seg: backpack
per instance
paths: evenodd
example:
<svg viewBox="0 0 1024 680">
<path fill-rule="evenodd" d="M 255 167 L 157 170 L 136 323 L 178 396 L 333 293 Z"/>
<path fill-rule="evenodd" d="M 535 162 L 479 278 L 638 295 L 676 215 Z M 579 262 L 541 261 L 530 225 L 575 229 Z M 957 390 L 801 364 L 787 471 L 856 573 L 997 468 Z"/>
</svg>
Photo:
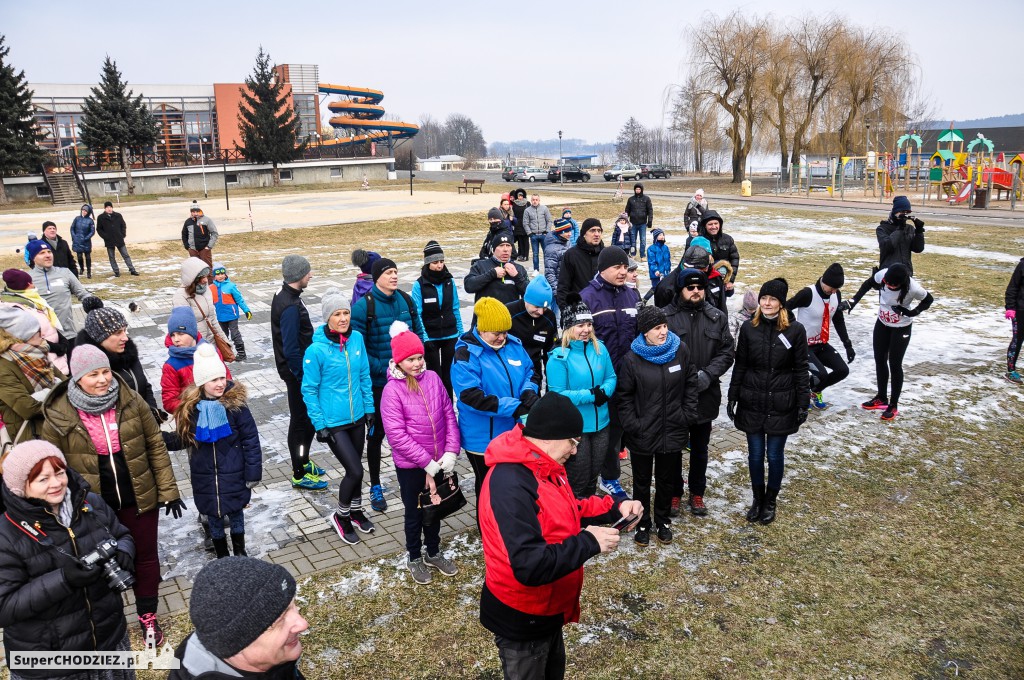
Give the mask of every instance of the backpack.
<svg viewBox="0 0 1024 680">
<path fill-rule="evenodd" d="M 396 289 L 396 293 L 400 295 L 407 305 L 409 310 L 411 319 L 413 323 L 409 329 L 415 333 L 415 325 L 418 315 L 415 305 L 410 295 L 400 289 Z M 375 319 L 375 297 L 370 293 L 364 296 L 367 302 L 367 313 L 366 328 L 369 329 Z"/>
</svg>

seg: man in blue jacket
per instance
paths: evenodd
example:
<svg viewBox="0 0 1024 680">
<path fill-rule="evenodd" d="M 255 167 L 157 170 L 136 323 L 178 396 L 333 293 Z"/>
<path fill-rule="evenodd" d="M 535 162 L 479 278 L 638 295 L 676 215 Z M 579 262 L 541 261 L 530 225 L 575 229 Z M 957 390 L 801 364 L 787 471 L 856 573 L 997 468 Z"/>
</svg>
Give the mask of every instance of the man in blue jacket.
<svg viewBox="0 0 1024 680">
<path fill-rule="evenodd" d="M 613 366 L 617 373 L 622 360 L 630 350 L 630 345 L 637 336 L 637 306 L 641 299 L 637 290 L 626 285 L 627 271 L 630 262 L 627 254 L 620 247 L 610 246 L 601 250 L 598 260 L 598 273 L 580 293 L 581 297 L 593 314 L 594 333 L 607 347 Z M 619 421 L 617 397 L 613 394 L 609 403 L 610 422 L 609 427 L 609 446 L 602 472 L 599 488 L 605 492 L 618 498 L 628 497 L 619 482 L 619 452 L 621 448 L 622 427 Z"/>
<path fill-rule="evenodd" d="M 422 336 L 424 332 L 412 298 L 399 288 L 398 270 L 395 261 L 382 257 L 372 264 L 371 273 L 374 285 L 366 295 L 359 299 L 353 307 L 351 321 L 352 328 L 363 335 L 367 350 L 373 387 L 374 414 L 367 416 L 368 437 L 367 442 L 367 457 L 371 487 L 370 493 L 371 507 L 378 512 L 386 512 L 387 506 L 380 480 L 381 450 L 385 433 L 382 424 L 374 422 L 379 409 L 384 387 L 387 383 L 387 369 L 392 356 L 390 329 L 394 321 L 402 321 L 416 334 Z"/>
</svg>

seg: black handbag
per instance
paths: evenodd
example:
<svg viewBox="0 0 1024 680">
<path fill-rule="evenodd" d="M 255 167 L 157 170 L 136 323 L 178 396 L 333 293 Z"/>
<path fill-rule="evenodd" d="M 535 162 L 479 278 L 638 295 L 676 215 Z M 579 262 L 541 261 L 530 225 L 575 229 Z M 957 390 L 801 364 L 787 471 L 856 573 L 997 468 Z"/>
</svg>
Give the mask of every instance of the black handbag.
<svg viewBox="0 0 1024 680">
<path fill-rule="evenodd" d="M 434 478 L 437 494 L 440 498 L 440 502 L 436 504 L 432 503 L 430 489 L 426 488 L 419 494 L 419 507 L 423 513 L 423 526 L 432 526 L 466 506 L 467 501 L 459 485 L 457 476 L 454 472 L 447 474 L 440 472 Z"/>
</svg>

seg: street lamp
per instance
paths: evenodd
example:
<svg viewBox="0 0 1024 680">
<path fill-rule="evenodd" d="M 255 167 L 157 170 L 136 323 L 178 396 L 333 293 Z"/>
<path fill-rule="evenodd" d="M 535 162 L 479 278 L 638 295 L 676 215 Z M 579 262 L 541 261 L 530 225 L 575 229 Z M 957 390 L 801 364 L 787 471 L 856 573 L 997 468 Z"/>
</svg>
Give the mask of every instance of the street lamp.
<svg viewBox="0 0 1024 680">
<path fill-rule="evenodd" d="M 560 185 L 564 185 L 564 171 L 562 155 L 562 141 L 563 131 L 559 129 L 558 133 L 559 143 L 559 171 Z"/>
<path fill-rule="evenodd" d="M 204 191 L 204 198 L 208 198 L 208 194 L 207 181 L 205 170 L 205 159 L 203 147 L 203 142 L 205 141 L 209 142 L 200 134 L 199 141 L 201 162 Z"/>
</svg>

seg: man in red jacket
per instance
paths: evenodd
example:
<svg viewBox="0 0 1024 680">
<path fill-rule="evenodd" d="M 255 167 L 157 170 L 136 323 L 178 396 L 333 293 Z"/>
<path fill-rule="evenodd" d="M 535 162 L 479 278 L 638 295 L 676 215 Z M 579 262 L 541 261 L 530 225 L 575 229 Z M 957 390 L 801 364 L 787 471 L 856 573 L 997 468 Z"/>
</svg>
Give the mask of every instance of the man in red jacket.
<svg viewBox="0 0 1024 680">
<path fill-rule="evenodd" d="M 642 516 L 643 508 L 639 501 L 613 499 L 609 495 L 576 499 L 567 480 L 564 464 L 575 451 L 584 428 L 581 414 L 567 397 L 550 391 L 531 408 L 526 424 L 496 437 L 484 453 L 489 470 L 479 497 L 479 517 L 485 556 L 485 582 L 481 594 L 480 621 L 494 636 L 506 678 L 562 678 L 566 667 L 562 626 L 579 620 L 584 563 L 592 557 L 615 550 L 619 542 L 619 530 L 604 526 L 622 517 Z"/>
</svg>

